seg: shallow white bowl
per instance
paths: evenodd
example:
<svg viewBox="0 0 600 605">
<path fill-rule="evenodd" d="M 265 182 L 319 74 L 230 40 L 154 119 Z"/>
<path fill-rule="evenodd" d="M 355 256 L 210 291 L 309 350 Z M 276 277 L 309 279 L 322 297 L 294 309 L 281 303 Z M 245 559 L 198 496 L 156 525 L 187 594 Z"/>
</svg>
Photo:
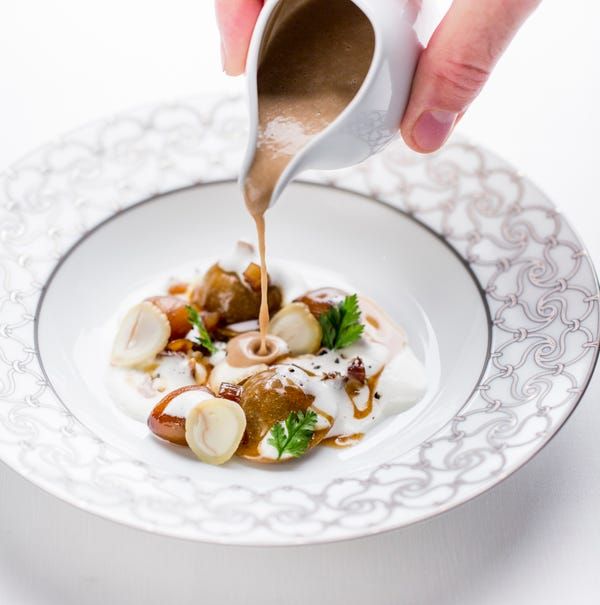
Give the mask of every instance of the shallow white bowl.
<svg viewBox="0 0 600 605">
<path fill-rule="evenodd" d="M 163 444 L 115 408 L 102 383 L 111 323 L 131 292 L 160 277 L 205 264 L 228 251 L 236 237 L 253 234 L 234 181 L 244 140 L 242 103 L 234 99 L 201 99 L 195 102 L 141 109 L 83 129 L 29 156 L 4 176 L 0 240 L 4 274 L 1 349 L 0 458 L 40 486 L 85 509 L 137 527 L 180 537 L 235 544 L 282 544 L 327 541 L 375 533 L 432 516 L 483 492 L 519 467 L 544 445 L 574 409 L 591 375 L 597 357 L 599 325 L 597 281 L 582 244 L 544 196 L 492 154 L 458 141 L 434 157 L 414 157 L 397 144 L 368 164 L 347 171 L 309 177 L 313 184 L 294 184 L 268 216 L 270 256 L 323 267 L 343 276 L 358 290 L 376 299 L 406 328 L 412 345 L 427 367 L 430 387 L 424 400 L 409 412 L 381 423 L 357 447 L 341 451 L 319 448 L 305 459 L 273 469 L 236 461 L 219 468 L 200 464 L 180 448 Z"/>
</svg>

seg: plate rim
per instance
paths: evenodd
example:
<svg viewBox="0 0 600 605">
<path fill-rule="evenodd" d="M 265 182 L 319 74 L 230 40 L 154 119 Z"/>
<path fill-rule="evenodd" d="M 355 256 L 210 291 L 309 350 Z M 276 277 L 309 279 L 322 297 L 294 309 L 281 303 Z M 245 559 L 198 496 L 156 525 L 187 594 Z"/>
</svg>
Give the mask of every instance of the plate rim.
<svg viewBox="0 0 600 605">
<path fill-rule="evenodd" d="M 580 392 L 563 416 L 543 440 L 514 466 L 491 482 L 482 484 L 481 488 L 470 493 L 467 497 L 449 501 L 446 505 L 436 507 L 435 511 L 427 511 L 405 523 L 388 526 L 363 527 L 339 536 L 331 536 L 321 539 L 312 536 L 307 539 L 288 536 L 281 542 L 265 540 L 249 541 L 236 541 L 235 536 L 212 536 L 182 535 L 141 520 L 121 519 L 110 515 L 110 511 L 102 511 L 61 489 L 53 486 L 34 474 L 17 468 L 5 460 L 0 447 L 0 459 L 10 468 L 47 492 L 76 507 L 110 520 L 153 533 L 189 540 L 232 545 L 255 546 L 263 545 L 274 546 L 326 543 L 375 535 L 426 520 L 472 500 L 500 483 L 521 468 L 549 443 L 570 417 L 584 396 L 597 364 L 600 352 L 597 346 Z M 365 197 L 375 203 L 381 203 L 393 210 L 400 212 L 439 239 L 449 248 L 467 270 L 479 292 L 488 318 L 488 346 L 482 372 L 482 377 L 489 363 L 492 344 L 490 320 L 491 312 L 483 285 L 468 262 L 452 244 L 429 226 L 402 209 L 385 200 L 375 198 L 354 189 L 336 186 L 331 183 L 312 180 L 301 182 L 314 186 L 327 186 Z M 52 269 L 44 284 L 35 308 L 35 317 L 33 323 L 35 335 L 35 353 L 45 374 L 37 345 L 38 316 L 47 288 L 62 264 L 85 239 L 106 222 L 115 219 L 120 212 L 125 212 L 181 189 L 232 181 L 232 179 L 217 179 L 213 181 L 205 181 L 156 193 L 137 201 L 100 221 L 69 247 Z M 561 214 L 561 219 L 572 232 L 578 245 L 586 253 L 597 295 L 599 287 L 596 270 L 585 245 L 568 221 Z M 41 150 L 50 147 L 51 143 L 25 155 L 15 166 L 25 162 Z M 67 138 L 103 121 L 89 123 L 71 132 Z M 553 208 L 553 203 L 535 184 L 527 181 Z M 477 145 L 478 150 L 497 158 L 494 154 Z M 118 115 L 126 116 L 132 114 L 131 110 Z M 150 106 L 155 109 L 160 108 L 161 104 Z M 52 383 L 48 379 L 48 386 L 54 390 Z M 501 159 L 503 166 L 509 165 Z"/>
</svg>

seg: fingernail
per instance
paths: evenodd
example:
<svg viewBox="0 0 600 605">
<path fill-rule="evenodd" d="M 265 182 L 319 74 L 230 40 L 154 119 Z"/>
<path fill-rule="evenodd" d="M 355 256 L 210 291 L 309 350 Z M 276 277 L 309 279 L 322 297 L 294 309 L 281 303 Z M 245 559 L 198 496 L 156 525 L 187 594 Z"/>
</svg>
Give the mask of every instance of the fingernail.
<svg viewBox="0 0 600 605">
<path fill-rule="evenodd" d="M 422 151 L 427 152 L 434 151 L 441 147 L 449 136 L 458 117 L 458 113 L 440 110 L 431 110 L 423 113 L 418 119 L 413 128 L 412 135 L 416 144 Z"/>
</svg>

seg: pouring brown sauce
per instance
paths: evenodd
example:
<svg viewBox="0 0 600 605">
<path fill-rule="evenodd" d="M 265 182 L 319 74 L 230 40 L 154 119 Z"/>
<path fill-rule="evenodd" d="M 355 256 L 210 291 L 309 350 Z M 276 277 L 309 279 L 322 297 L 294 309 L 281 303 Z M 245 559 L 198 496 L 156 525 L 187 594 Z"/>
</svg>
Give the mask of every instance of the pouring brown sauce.
<svg viewBox="0 0 600 605">
<path fill-rule="evenodd" d="M 351 102 L 365 79 L 374 54 L 375 38 L 371 23 L 362 11 L 350 0 L 280 0 L 263 38 L 257 77 L 258 97 L 258 134 L 256 152 L 244 184 L 244 193 L 247 209 L 255 220 L 261 264 L 261 304 L 259 318 L 260 342 L 258 355 L 268 355 L 267 331 L 269 320 L 267 297 L 268 279 L 266 258 L 265 213 L 269 206 L 275 186 L 283 172 L 295 155 L 310 142 L 313 137 L 327 127 Z"/>
</svg>

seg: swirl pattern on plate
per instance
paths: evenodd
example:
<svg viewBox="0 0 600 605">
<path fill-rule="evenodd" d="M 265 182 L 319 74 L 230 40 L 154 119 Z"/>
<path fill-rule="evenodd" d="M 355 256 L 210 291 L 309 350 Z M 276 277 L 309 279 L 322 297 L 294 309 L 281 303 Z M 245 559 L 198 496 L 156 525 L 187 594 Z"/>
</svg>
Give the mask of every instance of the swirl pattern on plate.
<svg viewBox="0 0 600 605">
<path fill-rule="evenodd" d="M 319 542 L 374 533 L 423 519 L 465 501 L 497 483 L 533 456 L 554 434 L 576 406 L 590 378 L 599 350 L 599 297 L 597 280 L 585 249 L 564 218 L 533 185 L 491 153 L 456 139 L 432 157 L 415 157 L 397 143 L 364 165 L 335 173 L 309 175 L 308 180 L 369 195 L 405 211 L 430 228 L 455 249 L 473 271 L 485 293 L 492 319 L 490 360 L 475 391 L 455 418 L 419 447 L 379 467 L 324 484 L 259 491 L 236 485 L 220 489 L 155 469 L 100 440 L 73 417 L 49 387 L 36 353 L 34 320 L 43 287 L 60 258 L 90 229 L 119 210 L 146 199 L 191 184 L 235 178 L 245 140 L 244 106 L 238 98 L 207 98 L 144 108 L 84 127 L 30 154 L 0 176 L 0 458 L 24 476 L 63 499 L 114 520 L 165 534 L 224 543 L 270 544 Z"/>
</svg>

